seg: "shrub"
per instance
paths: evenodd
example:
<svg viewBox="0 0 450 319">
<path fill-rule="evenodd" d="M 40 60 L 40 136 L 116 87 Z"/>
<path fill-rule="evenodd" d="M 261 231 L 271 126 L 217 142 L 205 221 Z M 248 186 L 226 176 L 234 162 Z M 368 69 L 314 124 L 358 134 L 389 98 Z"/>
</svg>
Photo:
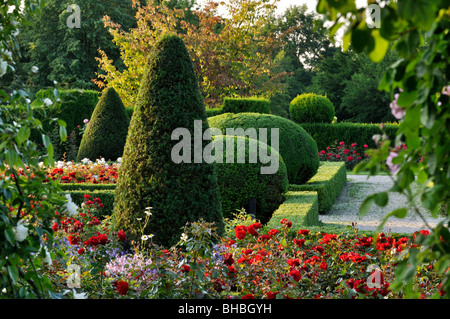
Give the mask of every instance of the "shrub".
<svg viewBox="0 0 450 319">
<path fill-rule="evenodd" d="M 351 141 L 351 142 L 361 146 L 367 144 L 369 148 L 375 148 L 377 147 L 372 138 L 374 135 L 383 134 L 380 128 L 380 124 L 345 123 L 325 124 L 327 123 L 305 123 L 301 125 L 316 141 L 319 150 L 323 150 L 332 145 L 336 141 Z M 388 124 L 384 124 L 384 131 L 391 140 L 395 140 L 395 135 L 400 125 L 393 123 Z"/>
<path fill-rule="evenodd" d="M 338 162 L 322 162 L 316 175 L 303 185 L 289 185 L 289 191 L 312 191 L 317 192 L 319 204 L 319 213 L 322 214 L 326 213 L 333 205 L 340 194 L 346 183 L 347 177 L 344 163 Z"/>
<path fill-rule="evenodd" d="M 81 141 L 77 157 L 77 161 L 87 158 L 93 160 L 101 158 L 108 160 L 115 160 L 122 156 L 128 130 L 129 122 L 129 117 L 121 100 L 114 88 L 108 88 L 102 95 L 91 117 L 88 125 Z"/>
<path fill-rule="evenodd" d="M 224 113 L 222 107 L 210 108 L 206 107 L 206 109 L 205 109 L 207 117 L 210 117 L 218 115 Z"/>
<path fill-rule="evenodd" d="M 180 238 L 181 229 L 188 221 L 195 221 L 201 218 L 209 222 L 215 222 L 219 232 L 224 228 L 217 182 L 213 164 L 203 163 L 175 163 L 172 159 L 172 149 L 178 142 L 172 140 L 172 133 L 177 128 L 187 128 L 192 135 L 195 120 L 201 120 L 204 128 L 208 127 L 204 106 L 192 63 L 183 41 L 176 35 L 164 35 L 157 42 L 149 57 L 144 74 L 131 121 L 120 168 L 115 198 L 114 217 L 119 226 L 130 233 L 130 237 L 135 239 L 140 235 L 136 228 L 136 219 L 148 207 L 152 207 L 153 217 L 145 229 L 145 234 L 154 234 L 158 245 L 171 245 Z"/>
<path fill-rule="evenodd" d="M 36 118 L 43 122 L 44 131 L 51 134 L 55 129 L 55 125 L 47 120 L 53 118 L 58 118 L 66 122 L 66 130 L 68 135 L 78 131 L 78 126 L 83 125 L 83 121 L 90 118 L 99 100 L 97 91 L 72 89 L 64 90 L 59 91 L 59 101 L 55 101 L 55 97 L 52 90 L 48 89 L 37 92 L 35 101 L 33 101 L 32 105 Z M 55 148 L 58 148 L 58 154 L 69 153 L 72 146 L 68 141 L 61 143 L 54 138 Z M 74 139 L 72 142 L 77 150 L 82 137 L 74 133 Z M 31 136 L 32 140 L 40 142 L 41 138 L 37 130 L 33 130 Z M 55 102 L 51 105 L 47 106 L 42 102 L 47 98 Z M 77 155 L 75 151 L 74 157 Z"/>
<path fill-rule="evenodd" d="M 289 108 L 290 118 L 294 121 L 298 123 L 332 123 L 335 113 L 334 107 L 330 100 L 327 97 L 310 93 L 304 93 L 306 94 L 299 95 L 291 101 Z"/>
<path fill-rule="evenodd" d="M 254 97 L 255 98 L 226 98 L 224 99 L 222 108 L 224 113 L 241 113 L 245 112 L 260 113 L 270 113 L 270 101 L 266 99 L 262 98 L 258 98 Z"/>
<path fill-rule="evenodd" d="M 271 128 L 279 128 L 279 152 L 287 167 L 288 179 L 290 183 L 302 184 L 309 180 L 317 171 L 319 164 L 317 145 L 310 135 L 299 125 L 285 118 L 269 114 L 247 113 L 231 114 L 233 113 L 226 113 L 221 115 L 210 117 L 208 120 L 210 127 L 215 127 L 225 133 L 227 128 L 241 128 L 245 131 L 249 128 L 254 128 L 257 130 L 261 128 L 267 128 L 267 145 L 271 139 Z"/>
<path fill-rule="evenodd" d="M 251 198 L 255 198 L 256 202 L 256 218 L 265 223 L 271 218 L 272 214 L 285 199 L 284 195 L 287 190 L 288 184 L 287 172 L 286 167 L 282 158 L 275 150 L 266 144 L 259 141 L 243 137 L 229 136 L 215 136 L 213 144 L 216 149 L 219 146 L 223 148 L 223 158 L 216 158 L 216 169 L 222 205 L 223 216 L 230 219 L 235 212 L 243 208 L 249 213 L 248 205 Z M 278 170 L 273 174 L 261 174 L 261 167 L 270 165 L 274 163 L 264 164 L 258 159 L 252 164 L 250 153 L 254 151 L 256 155 L 262 152 L 265 154 L 272 154 L 272 159 L 276 158 L 278 162 Z M 227 145 L 232 144 L 234 148 L 234 163 L 227 163 L 226 159 L 228 152 Z M 245 162 L 238 162 L 239 151 L 243 148 L 238 148 L 240 141 L 245 147 Z"/>
</svg>

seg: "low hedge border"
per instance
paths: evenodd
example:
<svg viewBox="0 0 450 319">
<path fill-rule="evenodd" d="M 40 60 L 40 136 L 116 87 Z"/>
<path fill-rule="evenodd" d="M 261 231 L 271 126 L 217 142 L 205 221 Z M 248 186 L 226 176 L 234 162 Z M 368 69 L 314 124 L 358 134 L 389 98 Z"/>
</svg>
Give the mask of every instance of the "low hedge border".
<svg viewBox="0 0 450 319">
<path fill-rule="evenodd" d="M 332 206 L 341 192 L 347 180 L 346 170 L 344 162 L 321 162 L 317 173 L 305 184 L 299 185 L 290 184 L 288 190 L 291 191 L 316 191 L 318 195 L 319 207 L 319 214 L 325 214 Z"/>
<path fill-rule="evenodd" d="M 286 219 L 290 221 L 295 225 L 309 226 L 320 225 L 319 217 L 319 213 L 318 209 L 319 205 L 318 194 L 314 191 L 288 191 L 286 194 L 287 198 L 286 199 L 273 214 L 269 222 L 264 226 L 269 228 L 268 229 L 280 227 L 280 223 L 282 219 Z"/>
<path fill-rule="evenodd" d="M 113 210 L 114 206 L 114 202 L 115 190 L 113 189 L 93 190 L 95 189 L 81 189 L 79 190 L 69 190 L 63 191 L 67 194 L 70 194 L 73 202 L 79 206 L 85 201 L 84 196 L 85 194 L 90 195 L 92 199 L 99 198 L 104 206 L 101 212 L 101 216 L 107 216 L 112 215 Z"/>
<path fill-rule="evenodd" d="M 325 150 L 327 146 L 332 146 L 336 140 L 338 144 L 339 142 L 343 141 L 349 145 L 356 142 L 361 148 L 365 143 L 371 148 L 376 148 L 377 146 L 372 138 L 375 134 L 383 134 L 380 128 L 380 124 L 350 123 L 343 122 L 341 123 L 334 123 L 330 124 L 324 123 L 301 123 L 302 128 L 310 134 L 316 142 L 319 150 Z M 391 140 L 395 140 L 396 133 L 399 127 L 399 124 L 391 123 L 384 124 L 386 134 Z"/>
</svg>

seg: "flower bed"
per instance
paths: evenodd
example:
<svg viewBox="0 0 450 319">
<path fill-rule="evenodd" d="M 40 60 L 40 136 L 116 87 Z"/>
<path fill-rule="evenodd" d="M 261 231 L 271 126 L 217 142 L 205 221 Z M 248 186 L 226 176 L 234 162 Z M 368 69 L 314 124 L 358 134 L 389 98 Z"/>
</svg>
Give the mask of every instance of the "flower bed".
<svg viewBox="0 0 450 319">
<path fill-rule="evenodd" d="M 70 274 L 64 267 L 69 264 L 78 265 L 80 269 L 80 289 L 76 291 L 77 296 L 92 298 L 214 298 L 219 299 L 327 298 L 401 298 L 403 293 L 390 291 L 390 285 L 393 281 L 396 262 L 405 257 L 408 247 L 415 246 L 415 236 L 427 236 L 426 230 L 408 237 L 400 236 L 396 237 L 381 233 L 375 238 L 359 234 L 354 230 L 337 234 L 311 231 L 297 226 L 287 219 L 282 219 L 276 227 L 264 227 L 244 214 L 238 214 L 233 220 L 228 220 L 225 236 L 219 237 L 215 234 L 213 225 L 202 221 L 186 225 L 183 236 L 177 244 L 169 248 L 158 247 L 152 244 L 152 234 L 143 234 L 140 242 L 129 243 L 124 232 L 116 229 L 109 219 L 99 221 L 97 217 L 100 201 L 87 197 L 80 212 L 53 225 L 59 240 L 56 249 L 60 251 L 48 276 L 62 292 Z M 423 297 L 440 296 L 440 278 L 429 263 L 419 269 L 413 286 Z M 151 218 L 151 207 L 142 215 L 142 226 Z"/>
<path fill-rule="evenodd" d="M 338 162 L 345 162 L 346 168 L 350 170 L 354 168 L 358 163 L 364 160 L 365 156 L 364 151 L 368 149 L 368 145 L 364 144 L 362 149 L 355 143 L 348 145 L 343 141 L 339 142 L 339 145 L 336 140 L 333 145 L 329 146 L 324 150 L 319 151 L 319 158 L 321 161 Z"/>
</svg>

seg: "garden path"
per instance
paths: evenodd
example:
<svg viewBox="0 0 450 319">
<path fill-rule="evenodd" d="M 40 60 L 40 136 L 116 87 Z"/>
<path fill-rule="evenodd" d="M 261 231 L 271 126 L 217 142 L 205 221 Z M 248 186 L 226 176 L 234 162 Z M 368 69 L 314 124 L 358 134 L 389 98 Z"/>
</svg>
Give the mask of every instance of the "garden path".
<svg viewBox="0 0 450 319">
<path fill-rule="evenodd" d="M 406 197 L 397 193 L 389 193 L 389 199 L 388 204 L 384 207 L 380 207 L 374 204 L 366 216 L 359 216 L 359 208 L 364 199 L 370 194 L 382 191 L 388 191 L 394 182 L 387 176 L 347 175 L 347 182 L 341 194 L 337 199 L 335 203 L 328 213 L 318 216 L 323 223 L 332 224 L 352 225 L 352 222 L 356 224 L 356 228 L 363 230 L 376 230 L 384 216 L 395 209 L 403 207 L 407 207 L 408 203 Z M 402 219 L 394 217 L 390 217 L 383 228 L 382 232 L 403 233 L 412 233 L 424 229 L 429 229 L 423 220 L 416 214 L 408 210 L 408 215 Z M 443 217 L 433 218 L 427 209 L 420 208 L 421 213 L 425 218 L 429 226 L 433 227 L 441 221 Z"/>
</svg>

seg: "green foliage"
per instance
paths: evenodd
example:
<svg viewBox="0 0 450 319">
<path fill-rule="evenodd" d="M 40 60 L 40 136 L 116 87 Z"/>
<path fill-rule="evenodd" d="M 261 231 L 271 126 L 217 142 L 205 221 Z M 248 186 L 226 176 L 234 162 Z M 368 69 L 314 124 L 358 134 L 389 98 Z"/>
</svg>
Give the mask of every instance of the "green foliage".
<svg viewBox="0 0 450 319">
<path fill-rule="evenodd" d="M 285 194 L 287 198 L 274 213 L 269 223 L 265 225 L 265 229 L 270 229 L 279 227 L 281 220 L 286 219 L 299 226 L 312 226 L 320 224 L 319 217 L 319 204 L 317 192 L 313 191 L 289 191 Z"/>
<path fill-rule="evenodd" d="M 115 200 L 114 215 L 119 226 L 130 233 L 130 237 L 136 239 L 136 219 L 147 207 L 152 206 L 153 217 L 145 231 L 154 235 L 159 244 L 170 245 L 179 239 L 182 227 L 189 221 L 195 221 L 201 218 L 209 222 L 215 222 L 219 230 L 224 227 L 216 177 L 213 164 L 204 163 L 175 163 L 172 159 L 172 148 L 178 143 L 172 140 L 172 133 L 177 128 L 187 128 L 192 135 L 195 120 L 201 120 L 205 129 L 208 125 L 204 106 L 193 67 L 186 48 L 180 37 L 172 35 L 165 35 L 160 38 L 149 58 L 131 121 L 120 168 Z"/>
<path fill-rule="evenodd" d="M 279 152 L 285 163 L 287 168 L 289 183 L 301 184 L 309 180 L 317 171 L 319 164 L 317 145 L 310 135 L 299 125 L 285 118 L 269 114 L 245 113 L 234 114 L 230 113 L 226 113 L 220 115 L 208 118 L 209 126 L 219 129 L 225 134 L 230 135 L 226 132 L 228 127 L 235 130 L 241 128 L 245 131 L 252 128 L 258 131 L 261 128 L 267 128 L 267 144 L 273 147 L 271 140 L 271 129 L 278 129 L 279 139 Z"/>
<path fill-rule="evenodd" d="M 270 101 L 264 98 L 224 98 L 222 107 L 223 113 L 240 113 L 244 112 L 261 113 L 271 113 L 270 106 Z"/>
<path fill-rule="evenodd" d="M 272 214 L 284 200 L 284 195 L 288 186 L 287 170 L 283 160 L 279 154 L 272 148 L 266 144 L 259 141 L 243 137 L 231 136 L 215 136 L 213 142 L 214 148 L 221 147 L 224 151 L 221 159 L 217 157 L 215 164 L 218 181 L 223 213 L 224 218 L 231 218 L 234 213 L 243 208 L 249 213 L 249 200 L 252 198 L 256 199 L 256 209 L 255 218 L 265 223 L 271 218 Z M 252 152 L 255 154 L 267 154 L 278 161 L 278 168 L 275 174 L 267 174 L 261 173 L 261 167 L 270 165 L 274 163 L 264 164 L 257 158 L 254 164 L 251 160 Z M 230 143 L 233 147 L 234 160 L 231 164 L 227 162 L 227 154 L 231 151 L 227 148 Z M 240 154 L 245 146 L 245 161 L 239 161 Z"/>
<path fill-rule="evenodd" d="M 290 118 L 297 123 L 330 123 L 333 121 L 335 113 L 333 104 L 331 102 L 327 97 L 319 95 L 312 93 L 305 93 L 298 96 L 291 101 L 289 109 Z"/>
<path fill-rule="evenodd" d="M 210 108 L 206 107 L 206 109 L 205 109 L 207 117 L 210 117 L 218 115 L 223 113 L 223 111 L 222 107 Z"/>
<path fill-rule="evenodd" d="M 96 89 L 96 85 L 92 82 L 99 70 L 95 57 L 100 57 L 98 50 L 101 49 L 114 59 L 117 68 L 122 69 L 123 65 L 118 48 L 112 41 L 112 37 L 103 25 L 103 17 L 108 16 L 112 18 L 126 30 L 135 24 L 134 11 L 130 0 L 108 1 L 102 0 L 94 2 L 83 0 L 72 1 L 68 0 L 46 0 L 42 5 L 41 13 L 32 18 L 28 25 L 21 25 L 21 43 L 23 47 L 23 63 L 28 69 L 32 66 L 39 66 L 39 73 L 33 78 L 34 84 L 39 88 L 53 85 L 52 81 L 57 81 L 61 89 L 67 88 Z M 73 3 L 79 6 L 80 27 L 69 28 L 68 22 L 74 21 L 75 10 L 67 10 Z"/>
<path fill-rule="evenodd" d="M 351 47 L 358 53 L 366 52 L 373 62 L 380 62 L 389 50 L 393 48 L 400 59 L 389 67 L 384 74 L 379 84 L 379 89 L 387 92 L 391 95 L 393 114 L 401 122 L 394 140 L 384 140 L 380 148 L 370 151 L 371 161 L 356 166 L 355 171 L 369 170 L 371 175 L 381 171 L 387 171 L 394 181 L 394 186 L 389 191 L 368 196 L 361 206 L 361 212 L 366 211 L 374 201 L 378 206 L 385 206 L 389 192 L 397 192 L 406 196 L 411 205 L 389 212 L 380 224 L 381 228 L 390 217 L 404 218 L 409 213 L 415 213 L 427 224 L 415 203 L 420 199 L 420 204 L 427 209 L 436 217 L 442 206 L 448 204 L 450 186 L 449 171 L 450 132 L 448 125 L 450 106 L 450 93 L 448 80 L 450 76 L 449 23 L 450 12 L 447 1 L 437 1 L 425 0 L 415 1 L 405 0 L 386 3 L 380 10 L 380 28 L 369 28 L 365 20 L 360 18 L 365 9 L 357 10 L 353 1 L 338 2 L 334 1 L 320 0 L 317 6 L 317 11 L 323 14 L 337 26 L 348 25 L 343 41 L 345 49 Z M 407 298 L 416 298 L 420 295 L 413 285 L 418 267 L 433 265 L 435 270 L 444 276 L 440 295 L 449 298 L 450 284 L 448 268 L 450 252 L 448 224 L 450 217 L 448 209 L 443 219 L 436 227 L 430 227 L 432 234 L 416 241 L 425 246 L 420 249 L 412 246 L 398 261 L 394 282 L 391 289 L 396 292 L 404 288 Z M 395 151 L 401 139 L 406 144 L 407 148 Z M 411 186 L 418 183 L 420 189 L 413 191 Z M 344 17 L 353 17 L 348 21 L 337 21 Z M 439 293 L 432 298 L 440 298 Z"/>
<path fill-rule="evenodd" d="M 319 150 L 323 150 L 337 142 L 343 141 L 347 143 L 355 143 L 360 147 L 366 144 L 371 148 L 375 148 L 377 146 L 373 139 L 373 136 L 385 133 L 390 138 L 395 138 L 396 133 L 399 128 L 399 125 L 395 123 L 383 124 L 384 128 L 384 131 L 382 131 L 379 124 L 349 123 L 342 122 L 344 123 L 325 124 L 327 123 L 303 123 L 301 127 L 312 136 L 316 142 Z"/>
<path fill-rule="evenodd" d="M 337 162 L 322 162 L 316 175 L 303 185 L 296 185 L 292 184 L 288 187 L 290 191 L 315 191 L 318 195 L 318 211 L 322 214 L 326 213 L 333 205 L 340 194 L 347 181 L 345 164 Z"/>
<path fill-rule="evenodd" d="M 54 123 L 48 120 L 54 118 L 59 118 L 65 121 L 68 134 L 79 132 L 78 126 L 82 127 L 84 119 L 90 119 L 93 111 L 98 101 L 98 91 L 72 89 L 66 90 L 59 90 L 55 97 L 53 89 L 45 89 L 38 92 L 35 100 L 32 104 L 34 111 L 36 117 L 43 122 L 44 130 L 47 134 L 51 133 L 55 128 Z M 64 153 L 69 153 L 70 149 L 69 143 L 60 143 L 54 140 L 53 142 L 58 150 L 60 156 Z M 74 143 L 77 149 L 80 144 L 82 137 L 74 133 Z M 35 142 L 41 138 L 37 131 L 32 130 L 32 138 Z M 47 106 L 43 101 L 47 99 L 51 100 L 52 104 Z M 75 157 L 67 159 L 72 160 L 77 156 L 75 151 Z"/>
<path fill-rule="evenodd" d="M 42 124 L 34 115 L 29 103 L 30 95 L 21 85 L 9 95 L 1 87 L 0 92 L 0 256 L 0 283 L 2 298 L 21 299 L 50 298 L 54 296 L 52 283 L 42 272 L 51 265 L 53 254 L 53 233 L 50 224 L 57 218 L 56 211 L 64 214 L 63 207 L 65 200 L 60 194 L 57 185 L 53 183 L 43 183 L 46 177 L 38 164 L 52 165 L 54 149 L 50 140 L 43 130 Z M 15 57 L 20 54 L 16 37 L 19 23 L 26 23 L 29 16 L 39 11 L 34 1 L 24 0 L 19 7 L 17 1 L 6 0 L 0 4 L 1 21 L 0 36 L 0 77 L 10 71 L 14 74 L 13 64 L 17 62 Z M 32 128 L 40 131 L 39 144 L 43 144 L 44 150 L 39 152 L 36 144 L 30 140 Z M 66 138 L 65 122 L 61 120 L 51 119 L 57 122 L 61 140 Z"/>
<path fill-rule="evenodd" d="M 67 191 L 63 189 L 66 194 L 70 194 L 72 201 L 76 204 L 81 207 L 81 206 L 85 201 L 84 195 L 90 195 L 92 199 L 99 198 L 101 201 L 104 207 L 98 211 L 98 217 L 111 216 L 114 208 L 114 204 L 115 190 L 113 189 L 87 189 L 73 190 Z"/>
<path fill-rule="evenodd" d="M 112 88 L 108 88 L 103 93 L 96 107 L 93 112 L 88 125 L 82 138 L 77 157 L 77 161 L 87 158 L 94 160 L 104 158 L 107 160 L 115 160 L 122 156 L 128 130 L 129 120 L 128 114 L 117 92 Z"/>
</svg>

